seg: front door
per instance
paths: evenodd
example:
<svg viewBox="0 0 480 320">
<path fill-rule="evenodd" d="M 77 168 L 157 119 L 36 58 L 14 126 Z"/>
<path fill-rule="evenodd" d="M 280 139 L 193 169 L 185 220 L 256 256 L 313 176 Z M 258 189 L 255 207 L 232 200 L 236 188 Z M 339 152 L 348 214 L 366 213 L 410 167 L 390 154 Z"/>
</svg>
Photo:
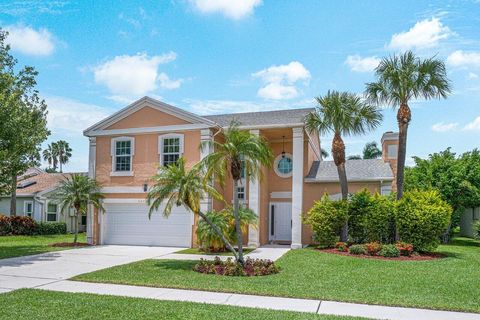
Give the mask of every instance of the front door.
<svg viewBox="0 0 480 320">
<path fill-rule="evenodd" d="M 291 230 L 292 222 L 292 206 L 291 202 L 275 202 L 270 204 L 270 240 L 275 241 L 286 241 L 291 242 L 292 236 Z"/>
</svg>

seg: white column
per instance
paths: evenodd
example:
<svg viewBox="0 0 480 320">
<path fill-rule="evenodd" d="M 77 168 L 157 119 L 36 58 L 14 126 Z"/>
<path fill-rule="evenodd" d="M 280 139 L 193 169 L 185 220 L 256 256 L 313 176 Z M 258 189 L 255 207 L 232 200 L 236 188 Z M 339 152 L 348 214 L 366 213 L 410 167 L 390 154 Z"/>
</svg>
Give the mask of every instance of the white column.
<svg viewBox="0 0 480 320">
<path fill-rule="evenodd" d="M 200 149 L 200 159 L 204 158 L 213 151 L 211 146 L 207 143 L 205 142 L 212 141 L 213 137 L 212 133 L 210 129 L 204 129 L 202 130 L 201 131 L 201 142 L 202 146 Z M 200 207 L 202 212 L 206 212 L 212 210 L 212 201 L 211 196 L 207 198 L 203 199 L 200 204 Z"/>
<path fill-rule="evenodd" d="M 94 180 L 96 176 L 95 174 L 96 162 L 96 137 L 89 137 L 89 167 L 88 176 Z M 92 244 L 93 242 L 93 213 L 94 209 L 92 205 L 89 205 L 87 212 L 87 224 L 86 228 L 87 234 L 87 243 Z"/>
<path fill-rule="evenodd" d="M 302 231 L 303 189 L 304 167 L 303 169 L 304 157 L 304 132 L 302 127 L 298 128 L 293 128 L 293 149 L 292 186 L 292 239 L 291 248 L 294 249 L 302 248 Z"/>
<path fill-rule="evenodd" d="M 260 183 L 258 178 L 252 181 L 252 179 L 248 179 L 249 188 L 248 189 L 249 194 L 248 201 L 248 208 L 254 211 L 257 216 L 257 223 L 256 227 L 250 226 L 249 227 L 248 247 L 259 247 L 260 245 L 259 233 L 260 227 Z M 258 136 L 260 134 L 259 130 L 250 130 L 250 133 L 254 134 Z"/>
</svg>

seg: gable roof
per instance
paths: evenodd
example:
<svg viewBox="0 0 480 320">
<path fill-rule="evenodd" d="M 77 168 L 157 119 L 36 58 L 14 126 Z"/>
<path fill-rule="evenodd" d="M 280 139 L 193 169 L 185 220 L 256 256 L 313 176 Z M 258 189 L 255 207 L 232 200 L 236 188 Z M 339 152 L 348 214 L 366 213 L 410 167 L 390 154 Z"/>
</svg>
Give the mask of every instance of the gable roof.
<svg viewBox="0 0 480 320">
<path fill-rule="evenodd" d="M 150 107 L 169 114 L 184 120 L 193 124 L 204 124 L 211 127 L 215 126 L 215 123 L 205 118 L 157 100 L 146 96 L 132 103 L 126 107 L 88 128 L 84 132 L 84 136 L 92 136 L 97 131 L 103 130 L 146 106 Z"/>
<path fill-rule="evenodd" d="M 347 179 L 350 182 L 381 181 L 383 180 L 390 181 L 394 179 L 392 170 L 389 164 L 380 159 L 362 159 L 360 160 L 346 160 L 345 167 L 346 167 Z M 308 174 L 305 179 L 306 182 L 339 182 L 337 167 L 333 161 L 314 161 Z"/>
<path fill-rule="evenodd" d="M 202 116 L 205 118 L 213 121 L 223 127 L 228 126 L 232 120 L 238 121 L 242 127 L 258 127 L 279 126 L 279 125 L 292 127 L 295 126 L 303 126 L 303 121 L 305 116 L 312 111 L 316 109 L 313 108 L 302 108 L 298 109 L 292 109 L 268 111 L 255 112 L 212 115 Z"/>
<path fill-rule="evenodd" d="M 58 187 L 59 183 L 67 178 L 71 177 L 72 173 L 51 173 L 41 172 L 41 173 L 25 178 L 18 182 L 16 192 L 18 197 L 27 196 L 34 196 L 49 192 L 54 190 Z M 79 174 L 85 174 L 84 172 Z"/>
</svg>

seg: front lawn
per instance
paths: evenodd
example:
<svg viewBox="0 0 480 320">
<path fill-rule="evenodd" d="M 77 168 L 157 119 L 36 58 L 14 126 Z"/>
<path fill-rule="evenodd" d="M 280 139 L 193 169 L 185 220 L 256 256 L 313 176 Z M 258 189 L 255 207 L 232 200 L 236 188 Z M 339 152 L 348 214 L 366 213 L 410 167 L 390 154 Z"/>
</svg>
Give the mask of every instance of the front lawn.
<svg viewBox="0 0 480 320">
<path fill-rule="evenodd" d="M 232 256 L 233 258 L 233 254 L 229 251 L 218 253 L 207 253 L 202 251 L 198 248 L 188 248 L 186 249 L 185 249 L 175 252 L 177 254 L 188 254 L 205 255 L 224 256 Z M 252 248 L 243 248 L 243 253 L 246 254 L 247 254 L 256 249 Z"/>
<path fill-rule="evenodd" d="M 46 252 L 63 250 L 68 249 L 73 249 L 70 247 L 51 247 L 49 244 L 61 242 L 73 242 L 74 235 L 70 234 L 64 234 L 60 235 L 52 235 L 30 236 L 0 236 L 0 259 L 22 256 L 44 253 Z M 85 233 L 81 233 L 78 238 L 78 242 L 85 242 L 86 238 Z"/>
<path fill-rule="evenodd" d="M 292 250 L 277 261 L 282 270 L 279 274 L 261 277 L 230 277 L 200 274 L 192 271 L 195 261 L 147 260 L 111 268 L 75 277 L 75 280 L 174 288 L 192 289 L 290 297 L 307 298 L 412 307 L 480 312 L 480 241 L 463 238 L 457 238 L 452 244 L 440 246 L 438 252 L 445 254 L 446 258 L 428 261 L 389 261 L 357 258 L 323 253 L 313 249 Z"/>
<path fill-rule="evenodd" d="M 238 307 L 182 302 L 161 301 L 157 300 L 76 293 L 68 293 L 28 289 L 24 289 L 0 295 L 0 319 L 23 319 L 27 320 L 34 319 L 73 319 L 77 320 L 86 319 L 150 319 L 154 320 L 165 319 L 190 319 L 203 320 L 216 319 L 263 320 L 285 319 L 294 320 L 298 319 L 327 320 L 353 320 L 358 318 L 330 316 L 293 312 L 276 311 Z"/>
</svg>

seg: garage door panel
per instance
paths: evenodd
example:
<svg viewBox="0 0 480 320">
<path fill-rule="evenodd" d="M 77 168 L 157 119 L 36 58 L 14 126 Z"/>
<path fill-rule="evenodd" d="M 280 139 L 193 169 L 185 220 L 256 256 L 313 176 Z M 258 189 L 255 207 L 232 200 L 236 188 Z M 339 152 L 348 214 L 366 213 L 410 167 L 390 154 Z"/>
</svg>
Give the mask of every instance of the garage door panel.
<svg viewBox="0 0 480 320">
<path fill-rule="evenodd" d="M 144 204 L 106 204 L 105 209 L 104 244 L 146 245 L 171 246 L 182 246 L 189 247 L 191 243 L 193 216 L 182 207 L 174 207 L 168 218 L 164 217 L 161 210 L 153 213 L 150 220 L 148 217 L 148 206 Z"/>
</svg>

